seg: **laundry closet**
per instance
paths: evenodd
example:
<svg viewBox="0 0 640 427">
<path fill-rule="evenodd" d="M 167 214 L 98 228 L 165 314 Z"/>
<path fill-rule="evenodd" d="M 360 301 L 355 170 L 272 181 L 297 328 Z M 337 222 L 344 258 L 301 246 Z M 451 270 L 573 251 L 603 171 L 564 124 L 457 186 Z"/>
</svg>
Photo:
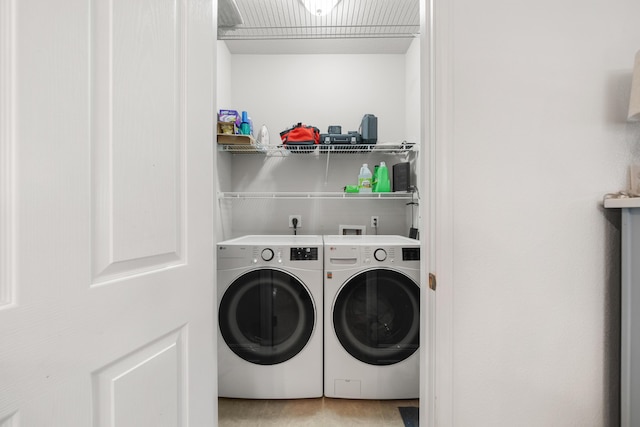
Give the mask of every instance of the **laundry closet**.
<svg viewBox="0 0 640 427">
<path fill-rule="evenodd" d="M 417 228 L 421 187 L 419 158 L 420 142 L 420 60 L 419 37 L 400 41 L 377 39 L 218 41 L 217 62 L 217 109 L 246 111 L 252 120 L 255 136 L 263 125 L 267 127 L 271 146 L 280 142 L 280 132 L 299 122 L 319 128 L 325 134 L 330 126 L 340 126 L 343 133 L 358 131 L 364 114 L 377 116 L 377 143 L 373 149 L 363 150 L 356 147 L 331 151 L 319 150 L 297 153 L 285 149 L 247 150 L 229 145 L 217 144 L 216 159 L 218 184 L 217 209 L 219 215 L 217 241 L 248 234 L 294 234 L 289 222 L 289 215 L 300 215 L 301 223 L 297 232 L 303 234 L 338 234 L 341 225 L 363 226 L 366 234 L 390 234 L 408 236 L 410 228 Z M 344 195 L 344 186 L 357 184 L 359 169 L 365 162 L 372 170 L 381 162 L 385 162 L 391 174 L 393 165 L 409 161 L 411 183 L 418 190 L 412 193 L 381 193 L 368 195 Z M 377 228 L 372 228 L 372 217 L 378 217 Z"/>
<path fill-rule="evenodd" d="M 299 245 L 276 236 L 321 236 L 359 234 L 366 236 L 399 236 L 400 240 L 387 239 L 381 252 L 370 246 L 355 249 L 354 259 L 385 263 L 403 278 L 361 279 L 392 283 L 397 287 L 389 295 L 414 293 L 405 302 L 411 306 L 404 327 L 413 334 L 412 349 L 408 348 L 405 364 L 415 368 L 402 367 L 397 374 L 386 368 L 373 368 L 372 375 L 386 371 L 401 384 L 380 389 L 369 395 L 365 382 L 327 378 L 325 365 L 325 396 L 333 397 L 326 389 L 338 383 L 337 397 L 369 399 L 412 399 L 417 397 L 419 295 L 416 290 L 420 281 L 419 235 L 421 188 L 420 40 L 417 36 L 417 21 L 410 34 L 382 36 L 371 34 L 358 37 L 266 36 L 253 39 L 233 39 L 233 31 L 225 32 L 217 47 L 217 90 L 216 109 L 246 112 L 252 122 L 254 139 L 264 127 L 268 133 L 268 140 L 218 138 L 215 142 L 217 242 L 232 242 L 218 247 L 218 270 L 225 289 L 218 292 L 223 309 L 222 334 L 244 340 L 234 311 L 242 301 L 242 288 L 255 287 L 256 301 L 270 295 L 258 290 L 258 282 L 272 281 L 280 293 L 299 285 L 269 267 L 271 262 L 294 253 L 326 267 L 329 259 L 321 244 L 311 244 L 313 239 L 301 240 Z M 342 134 L 362 132 L 361 125 L 366 114 L 377 118 L 376 144 L 321 144 L 302 150 L 281 145 L 280 133 L 298 123 L 316 127 L 324 134 L 339 126 Z M 394 165 L 408 166 L 408 190 L 356 194 L 346 191 L 346 187 L 357 185 L 360 168 L 365 164 L 372 170 L 383 163 L 387 165 L 392 182 Z M 240 369 L 220 374 L 227 397 L 245 397 L 246 387 L 236 384 L 253 382 L 259 398 L 270 398 L 271 391 L 257 377 L 276 375 L 277 369 L 262 368 L 257 364 L 254 375 Z M 274 398 L 316 397 L 313 387 L 287 381 Z M 323 288 L 315 291 L 316 264 L 308 264 L 306 284 L 316 305 Z M 327 331 L 333 314 L 325 301 L 324 321 L 320 310 L 316 315 Z M 251 252 L 252 267 L 235 267 L 245 248 Z M 278 269 L 304 269 L 296 259 L 283 259 Z M 225 346 L 220 361 L 237 360 L 231 350 L 236 344 Z M 402 374 L 417 381 L 414 391 L 406 391 Z M 332 243 L 338 252 L 342 244 L 347 254 L 354 246 L 339 239 Z M 384 6 L 386 14 L 397 14 L 386 1 L 370 3 Z M 277 241 L 285 249 L 273 251 L 264 241 Z M 301 10 L 300 0 L 288 0 L 285 4 Z M 307 356 L 307 367 L 317 362 L 316 357 Z M 353 273 L 344 272 L 344 281 L 361 270 L 355 269 Z M 330 21 L 320 21 L 322 27 L 331 28 Z M 334 361 L 332 366 L 345 366 L 343 361 Z M 259 278 L 256 269 L 268 272 Z M 335 376 L 342 379 L 349 370 Z M 299 221 L 292 225 L 292 216 Z M 323 370 L 312 368 L 309 373 Z M 237 290 L 237 296 L 227 296 Z"/>
</svg>

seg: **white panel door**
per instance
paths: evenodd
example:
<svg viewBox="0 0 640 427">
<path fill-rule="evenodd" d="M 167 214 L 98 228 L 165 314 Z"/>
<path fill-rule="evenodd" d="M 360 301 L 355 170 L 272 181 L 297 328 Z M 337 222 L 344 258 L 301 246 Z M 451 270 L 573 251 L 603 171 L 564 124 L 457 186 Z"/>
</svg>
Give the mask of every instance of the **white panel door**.
<svg viewBox="0 0 640 427">
<path fill-rule="evenodd" d="M 217 418 L 215 377 L 212 154 L 214 104 L 215 13 L 210 0 L 0 0 L 0 426 L 137 427 L 214 426 Z"/>
</svg>

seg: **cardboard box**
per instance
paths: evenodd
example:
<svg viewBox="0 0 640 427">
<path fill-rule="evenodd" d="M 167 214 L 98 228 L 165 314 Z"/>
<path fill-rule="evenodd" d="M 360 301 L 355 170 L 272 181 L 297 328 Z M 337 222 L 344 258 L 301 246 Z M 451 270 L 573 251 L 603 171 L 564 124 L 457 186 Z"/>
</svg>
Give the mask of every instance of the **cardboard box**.
<svg viewBox="0 0 640 427">
<path fill-rule="evenodd" d="M 255 139 L 250 135 L 239 135 L 221 134 L 217 134 L 217 143 L 223 145 L 255 145 L 256 143 Z"/>
</svg>

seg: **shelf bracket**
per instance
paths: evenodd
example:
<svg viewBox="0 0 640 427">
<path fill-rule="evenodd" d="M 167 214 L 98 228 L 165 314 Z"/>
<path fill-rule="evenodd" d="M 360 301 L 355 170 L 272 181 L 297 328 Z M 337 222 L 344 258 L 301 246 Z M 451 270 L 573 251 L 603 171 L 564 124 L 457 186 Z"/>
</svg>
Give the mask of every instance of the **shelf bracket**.
<svg viewBox="0 0 640 427">
<path fill-rule="evenodd" d="M 330 164 L 330 151 L 327 151 L 326 161 L 325 176 L 325 182 L 324 180 L 325 189 L 328 184 L 329 162 Z"/>
</svg>

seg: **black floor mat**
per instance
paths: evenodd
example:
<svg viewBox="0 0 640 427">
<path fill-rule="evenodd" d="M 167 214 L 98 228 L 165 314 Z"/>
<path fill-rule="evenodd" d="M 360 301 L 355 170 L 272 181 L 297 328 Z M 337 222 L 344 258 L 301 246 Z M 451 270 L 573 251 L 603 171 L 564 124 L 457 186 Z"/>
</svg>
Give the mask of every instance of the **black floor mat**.
<svg viewBox="0 0 640 427">
<path fill-rule="evenodd" d="M 419 427 L 419 407 L 398 407 L 399 410 L 404 423 L 405 427 Z"/>
</svg>

